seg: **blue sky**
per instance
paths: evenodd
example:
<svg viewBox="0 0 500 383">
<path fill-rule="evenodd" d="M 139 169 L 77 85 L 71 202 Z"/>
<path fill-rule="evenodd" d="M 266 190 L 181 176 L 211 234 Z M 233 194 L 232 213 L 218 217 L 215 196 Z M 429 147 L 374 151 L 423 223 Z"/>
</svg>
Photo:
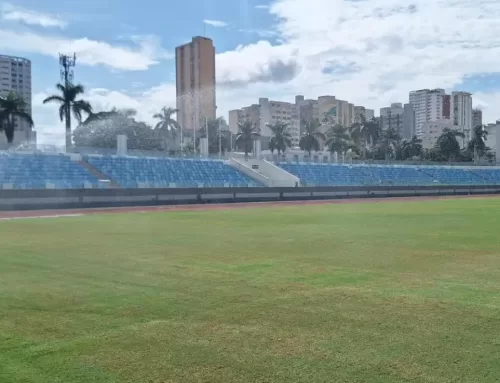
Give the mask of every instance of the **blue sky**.
<svg viewBox="0 0 500 383">
<path fill-rule="evenodd" d="M 58 52 L 78 54 L 75 80 L 87 87 L 86 98 L 99 110 L 113 107 L 137 109 L 139 119 L 152 123 L 151 116 L 163 106 L 175 106 L 174 47 L 204 33 L 215 41 L 217 52 L 217 111 L 226 118 L 229 110 L 255 103 L 260 96 L 291 102 L 297 93 L 310 98 L 329 95 L 377 110 L 393 102 L 408 102 L 408 92 L 415 89 L 440 87 L 449 90 L 465 90 L 474 93 L 473 102 L 483 108 L 486 122 L 499 118 L 500 92 L 500 2 L 489 0 L 415 0 L 409 2 L 390 0 L 185 0 L 180 2 L 97 0 L 63 2 L 54 0 L 0 0 L 0 53 L 22 56 L 32 60 L 34 117 L 39 137 L 46 141 L 62 140 L 63 132 L 55 107 L 40 104 L 59 79 Z"/>
</svg>

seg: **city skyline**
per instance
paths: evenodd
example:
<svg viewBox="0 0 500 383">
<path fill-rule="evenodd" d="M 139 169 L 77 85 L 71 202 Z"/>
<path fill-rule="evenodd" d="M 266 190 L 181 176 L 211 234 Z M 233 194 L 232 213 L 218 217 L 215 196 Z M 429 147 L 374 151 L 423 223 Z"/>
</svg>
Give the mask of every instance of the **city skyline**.
<svg viewBox="0 0 500 383">
<path fill-rule="evenodd" d="M 33 62 L 33 113 L 40 140 L 64 139 L 64 131 L 53 106 L 42 106 L 41 102 L 59 79 L 58 53 L 76 53 L 79 58 L 75 72 L 75 82 L 81 82 L 87 89 L 86 98 L 99 110 L 113 108 L 135 108 L 139 113 L 138 118 L 151 124 L 153 114 L 164 106 L 176 106 L 174 48 L 203 33 L 214 40 L 217 50 L 217 114 L 227 118 L 229 110 L 252 104 L 261 97 L 291 102 L 296 94 L 304 94 L 311 98 L 328 95 L 376 110 L 396 102 L 405 102 L 410 90 L 422 88 L 444 88 L 448 94 L 455 89 L 474 93 L 474 104 L 483 106 L 483 123 L 493 122 L 499 117 L 496 111 L 500 101 L 500 77 L 496 71 L 500 64 L 496 43 L 500 38 L 494 27 L 500 20 L 500 5 L 480 0 L 472 6 L 466 0 L 435 2 L 417 0 L 412 7 L 402 7 L 396 0 L 353 2 L 314 0 L 237 1 L 220 8 L 209 1 L 188 0 L 174 7 L 173 12 L 180 12 L 186 17 L 174 19 L 166 25 L 161 20 L 161 9 L 153 10 L 131 3 L 126 7 L 114 0 L 105 3 L 93 1 L 71 5 L 40 1 L 36 5 L 26 0 L 0 2 L 0 53 L 25 57 Z M 417 32 L 422 19 L 428 20 L 425 36 Z M 457 17 L 464 20 L 461 26 L 451 21 Z M 354 27 L 362 20 L 364 28 Z"/>
</svg>

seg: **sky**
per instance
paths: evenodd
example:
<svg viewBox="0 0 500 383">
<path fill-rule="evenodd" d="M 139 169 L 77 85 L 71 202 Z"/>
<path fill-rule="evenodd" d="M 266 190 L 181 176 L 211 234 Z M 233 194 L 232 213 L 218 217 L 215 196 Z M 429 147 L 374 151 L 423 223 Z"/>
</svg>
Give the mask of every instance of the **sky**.
<svg viewBox="0 0 500 383">
<path fill-rule="evenodd" d="M 136 108 L 140 120 L 153 124 L 152 115 L 165 106 L 175 107 L 175 47 L 190 41 L 193 36 L 204 35 L 213 39 L 216 47 L 217 113 L 227 119 L 227 111 L 256 103 L 260 97 L 292 102 L 298 93 L 310 99 L 326 94 L 377 110 L 394 102 L 408 102 L 408 91 L 425 88 L 443 88 L 448 91 L 463 90 L 473 93 L 473 104 L 482 108 L 485 124 L 500 119 L 500 0 L 195 0 L 171 1 L 93 0 L 64 2 L 57 0 L 17 0 L 6 2 L 0 1 L 0 53 L 28 58 L 32 61 L 33 115 L 40 143 L 56 143 L 64 141 L 64 130 L 55 105 L 42 105 L 43 98 L 55 91 L 55 84 L 60 81 L 58 53 L 76 54 L 75 81 L 85 86 L 85 97 L 97 111 L 114 108 Z"/>
</svg>

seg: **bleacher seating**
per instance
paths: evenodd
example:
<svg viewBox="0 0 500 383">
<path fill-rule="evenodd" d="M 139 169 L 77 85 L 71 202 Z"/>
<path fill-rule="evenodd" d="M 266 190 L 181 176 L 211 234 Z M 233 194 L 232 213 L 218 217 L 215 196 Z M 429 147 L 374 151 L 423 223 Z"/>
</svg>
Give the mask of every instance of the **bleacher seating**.
<svg viewBox="0 0 500 383">
<path fill-rule="evenodd" d="M 500 184 L 500 168 L 493 168 L 489 169 L 479 168 L 474 169 L 474 168 L 470 170 L 470 172 L 483 179 L 484 179 L 486 184 Z"/>
<path fill-rule="evenodd" d="M 359 166 L 334 165 L 326 164 L 314 164 L 292 163 L 282 163 L 278 165 L 288 172 L 298 177 L 301 181 L 302 185 L 309 186 L 320 186 L 324 185 L 341 186 L 368 185 L 372 185 L 374 182 L 366 172 Z"/>
<path fill-rule="evenodd" d="M 466 185 L 483 184 L 487 181 L 478 174 L 470 171 L 466 168 L 456 168 L 434 167 L 423 167 L 421 170 L 433 178 L 435 182 L 444 185 Z"/>
<path fill-rule="evenodd" d="M 486 184 L 500 184 L 500 169 L 496 168 L 486 169 L 487 168 L 443 167 L 435 166 L 365 165 L 329 164 L 307 163 L 279 163 L 280 167 L 300 178 L 302 185 L 309 186 L 348 186 L 381 185 L 407 186 L 414 185 L 424 186 L 431 185 L 463 185 Z"/>
<path fill-rule="evenodd" d="M 415 167 L 395 166 L 363 166 L 364 171 L 369 174 L 376 184 L 385 185 L 407 186 L 416 185 L 430 185 L 434 184 L 434 179 L 424 172 Z"/>
<path fill-rule="evenodd" d="M 19 154 L 4 153 L 0 155 L 0 187 L 11 187 L 15 189 L 45 189 L 50 183 L 54 188 L 61 189 L 74 189 L 83 188 L 87 186 L 97 187 L 98 183 L 97 179 L 85 169 L 65 155 L 53 155 Z"/>
<path fill-rule="evenodd" d="M 124 188 L 151 187 L 253 187 L 262 185 L 220 160 L 196 159 L 182 159 L 150 157 L 102 156 L 83 156 L 86 167 L 64 154 L 23 154 L 22 153 L 0 153 L 0 188 L 29 189 L 44 189 L 48 188 L 69 189 L 107 187 L 107 184 L 98 181 L 97 177 L 111 180 L 116 186 Z M 435 166 L 347 164 L 305 163 L 288 163 L 278 163 L 281 168 L 298 177 L 302 186 L 361 186 L 384 185 L 390 186 L 461 185 L 500 185 L 500 168 Z"/>
<path fill-rule="evenodd" d="M 193 159 L 149 158 L 109 156 L 89 156 L 85 158 L 90 164 L 124 188 L 134 188 L 143 185 L 150 187 L 245 187 L 260 186 L 250 178 L 227 165 L 223 161 L 215 160 Z"/>
</svg>

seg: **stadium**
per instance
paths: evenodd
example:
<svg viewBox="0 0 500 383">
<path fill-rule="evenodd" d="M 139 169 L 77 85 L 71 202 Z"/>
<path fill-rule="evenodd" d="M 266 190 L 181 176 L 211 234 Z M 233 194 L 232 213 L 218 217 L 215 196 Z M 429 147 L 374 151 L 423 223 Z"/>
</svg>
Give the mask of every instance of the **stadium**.
<svg viewBox="0 0 500 383">
<path fill-rule="evenodd" d="M 499 274 L 497 215 L 500 205 L 500 170 L 492 166 L 383 165 L 272 161 L 255 156 L 233 155 L 228 159 L 152 157 L 117 154 L 51 153 L 10 151 L 0 154 L 1 194 L 0 319 L 0 382 L 309 382 L 494 382 L 499 375 L 496 353 L 498 346 Z"/>
</svg>

